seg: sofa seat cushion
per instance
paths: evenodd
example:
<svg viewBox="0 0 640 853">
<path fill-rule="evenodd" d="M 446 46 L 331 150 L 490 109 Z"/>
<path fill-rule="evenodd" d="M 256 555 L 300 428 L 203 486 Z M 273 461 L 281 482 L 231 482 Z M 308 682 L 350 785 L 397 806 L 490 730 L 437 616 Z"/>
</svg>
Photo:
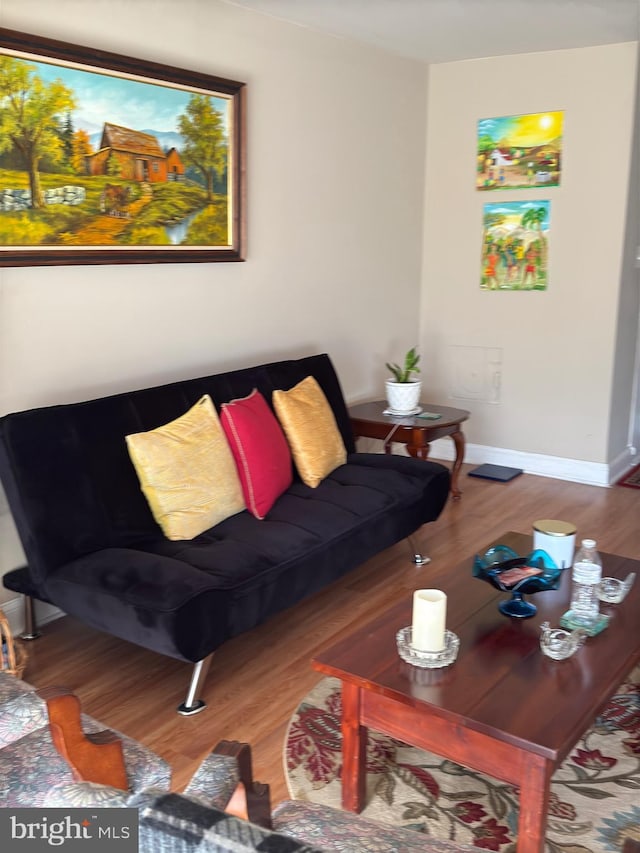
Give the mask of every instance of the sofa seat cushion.
<svg viewBox="0 0 640 853">
<path fill-rule="evenodd" d="M 23 682 L 12 676 L 2 673 L 0 680 L 0 748 L 20 739 L 26 735 L 41 728 L 46 725 L 48 720 L 45 703 L 38 695 Z"/>
<path fill-rule="evenodd" d="M 23 697 L 28 694 L 34 694 L 34 689 L 20 678 L 15 677 L 4 671 L 0 671 L 0 707 L 17 698 Z M 38 700 L 43 704 L 42 700 Z"/>
<path fill-rule="evenodd" d="M 55 783 L 45 794 L 41 805 L 45 808 L 121 808 L 127 807 L 130 794 L 125 791 L 103 784 L 88 782 L 72 782 Z"/>
<path fill-rule="evenodd" d="M 62 566 L 48 577 L 45 592 L 67 613 L 79 616 L 96 627 L 168 655 L 191 661 L 200 660 L 224 642 L 313 593 L 438 516 L 448 496 L 449 473 L 442 465 L 406 457 L 355 453 L 313 489 L 297 481 L 277 500 L 266 519 L 260 521 L 244 510 L 190 541 L 174 542 L 160 536 L 145 541 L 139 549 L 104 549 Z"/>
<path fill-rule="evenodd" d="M 0 808 L 41 807 L 47 792 L 52 786 L 60 782 L 72 782 L 73 778 L 67 762 L 61 757 L 55 748 L 49 734 L 48 725 L 24 736 L 0 750 Z"/>
</svg>

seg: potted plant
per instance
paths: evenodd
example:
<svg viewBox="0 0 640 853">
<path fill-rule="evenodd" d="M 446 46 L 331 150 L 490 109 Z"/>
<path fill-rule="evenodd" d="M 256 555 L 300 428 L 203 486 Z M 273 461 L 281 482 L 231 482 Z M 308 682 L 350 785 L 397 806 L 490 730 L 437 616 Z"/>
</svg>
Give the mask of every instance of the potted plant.
<svg viewBox="0 0 640 853">
<path fill-rule="evenodd" d="M 393 378 L 386 379 L 386 392 L 389 409 L 395 414 L 409 414 L 414 413 L 418 410 L 421 391 L 421 380 L 412 378 L 414 374 L 419 374 L 421 370 L 418 366 L 420 358 L 416 347 L 412 347 L 405 355 L 403 364 L 391 363 L 387 362 L 386 366 Z"/>
</svg>

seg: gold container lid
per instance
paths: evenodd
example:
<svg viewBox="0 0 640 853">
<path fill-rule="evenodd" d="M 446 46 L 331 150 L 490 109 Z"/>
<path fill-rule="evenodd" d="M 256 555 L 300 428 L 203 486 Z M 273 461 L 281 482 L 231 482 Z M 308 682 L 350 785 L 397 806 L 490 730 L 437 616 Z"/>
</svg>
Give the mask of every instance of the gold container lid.
<svg viewBox="0 0 640 853">
<path fill-rule="evenodd" d="M 533 528 L 534 530 L 547 535 L 560 537 L 574 535 L 577 529 L 575 525 L 571 523 L 559 520 L 545 519 L 533 522 Z"/>
</svg>

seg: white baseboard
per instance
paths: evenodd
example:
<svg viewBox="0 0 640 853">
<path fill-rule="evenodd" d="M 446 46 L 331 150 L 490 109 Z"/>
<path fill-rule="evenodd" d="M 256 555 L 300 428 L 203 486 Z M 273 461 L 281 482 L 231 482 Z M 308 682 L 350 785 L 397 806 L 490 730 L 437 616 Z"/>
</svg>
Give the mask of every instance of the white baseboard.
<svg viewBox="0 0 640 853">
<path fill-rule="evenodd" d="M 586 461 L 504 449 L 472 444 L 466 444 L 464 459 L 465 463 L 478 464 L 489 463 L 519 468 L 526 473 L 586 484 L 606 487 L 613 483 L 637 462 L 630 449 L 621 454 L 612 464 L 590 462 Z M 450 439 L 442 438 L 431 443 L 430 457 L 447 461 L 453 460 L 455 456 L 454 445 Z"/>
<path fill-rule="evenodd" d="M 2 603 L 0 606 L 6 616 L 14 636 L 19 636 L 24 630 L 25 626 L 23 597 L 20 595 Z M 53 605 L 43 602 L 35 601 L 35 617 L 37 626 L 41 626 L 65 615 L 63 611 Z"/>
<path fill-rule="evenodd" d="M 640 454 L 632 447 L 627 447 L 624 452 L 619 455 L 609 466 L 609 483 L 616 483 L 623 475 L 640 462 Z"/>
</svg>

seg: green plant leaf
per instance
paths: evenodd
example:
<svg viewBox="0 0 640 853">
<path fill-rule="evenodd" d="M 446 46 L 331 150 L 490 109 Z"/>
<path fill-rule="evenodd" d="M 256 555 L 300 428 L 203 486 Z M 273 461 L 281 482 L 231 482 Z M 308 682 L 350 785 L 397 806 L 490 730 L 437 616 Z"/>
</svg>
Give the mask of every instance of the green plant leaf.
<svg viewBox="0 0 640 853">
<path fill-rule="evenodd" d="M 417 348 L 414 346 L 405 354 L 403 367 L 396 363 L 386 363 L 387 368 L 393 376 L 395 381 L 401 383 L 405 383 L 413 381 L 411 377 L 412 373 L 420 373 L 420 369 L 418 365 L 420 361 L 420 356 L 417 352 Z"/>
</svg>

